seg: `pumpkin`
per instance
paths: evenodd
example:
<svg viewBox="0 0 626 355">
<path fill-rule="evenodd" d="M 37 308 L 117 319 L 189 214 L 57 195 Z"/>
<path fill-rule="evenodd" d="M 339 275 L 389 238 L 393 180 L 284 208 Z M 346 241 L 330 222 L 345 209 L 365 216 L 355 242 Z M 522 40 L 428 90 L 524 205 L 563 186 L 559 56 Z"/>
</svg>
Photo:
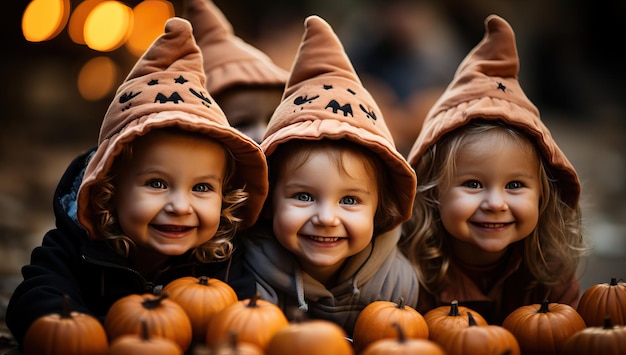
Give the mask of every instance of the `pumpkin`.
<svg viewBox="0 0 626 355">
<path fill-rule="evenodd" d="M 130 334 L 141 334 L 142 328 L 141 324 L 144 320 L 148 325 L 150 337 L 163 337 L 174 341 L 184 352 L 188 349 L 192 340 L 192 329 L 190 320 L 183 308 L 175 302 L 168 299 L 168 293 L 162 293 L 157 296 L 148 293 L 144 294 L 131 294 L 118 299 L 110 308 L 105 318 L 104 326 L 111 342 L 123 335 Z"/>
<path fill-rule="evenodd" d="M 353 335 L 354 348 L 358 352 L 364 350 L 367 346 L 375 341 L 382 339 L 393 339 L 397 337 L 397 329 L 393 324 L 398 323 L 402 328 L 407 338 L 422 338 L 427 339 L 429 335 L 428 326 L 423 316 L 413 308 L 405 304 L 403 298 L 400 298 L 398 302 L 386 301 L 375 301 L 369 304 L 361 311 L 356 320 Z"/>
<path fill-rule="evenodd" d="M 289 325 L 287 318 L 278 306 L 268 301 L 259 298 L 259 294 L 255 294 L 254 296 L 248 299 L 241 300 L 223 309 L 210 319 L 207 326 L 206 343 L 209 348 L 215 348 L 224 344 L 229 339 L 229 335 L 233 332 L 237 333 L 238 337 L 240 341 L 252 343 L 258 346 L 265 351 L 271 339 L 278 330 Z"/>
<path fill-rule="evenodd" d="M 546 300 L 539 304 L 528 305 L 519 307 L 508 315 L 503 322 L 502 326 L 511 332 L 517 339 L 523 353 L 542 355 L 543 354 L 560 354 L 565 343 L 573 334 L 585 328 L 586 325 L 583 319 L 574 308 L 566 304 L 550 303 Z"/>
<path fill-rule="evenodd" d="M 191 322 L 193 336 L 192 334 L 193 341 L 204 343 L 206 338 L 207 326 L 208 320 L 219 311 L 228 306 L 238 301 L 237 295 L 231 286 L 219 279 L 202 276 L 198 278 L 191 276 L 186 276 L 172 281 L 163 288 L 162 292 L 169 294 L 169 298 L 179 304 L 185 311 Z"/>
<path fill-rule="evenodd" d="M 267 350 L 267 355 L 283 355 L 288 354 L 311 355 L 326 355 L 330 354 L 339 355 L 348 355 L 355 354 L 351 344 L 347 338 L 345 331 L 338 325 L 330 321 L 319 319 L 314 320 L 306 320 L 290 323 L 288 327 L 284 327 L 276 332 L 269 342 Z"/>
<path fill-rule="evenodd" d="M 396 339 L 383 339 L 373 342 L 362 351 L 359 355 L 399 355 L 406 354 L 441 355 L 445 355 L 443 348 L 435 342 L 425 339 L 418 338 L 412 339 L 407 339 L 402 328 L 397 322 L 393 324 L 397 329 L 398 335 Z"/>
<path fill-rule="evenodd" d="M 488 322 L 478 313 L 468 307 L 460 306 L 459 307 L 457 299 L 450 302 L 450 306 L 441 306 L 433 309 L 424 314 L 424 318 L 429 328 L 429 339 L 433 341 L 437 341 L 438 336 L 443 332 L 453 328 L 464 328 L 468 326 L 468 317 L 467 312 L 471 312 L 478 326 L 479 325 L 488 325 Z"/>
<path fill-rule="evenodd" d="M 60 354 L 68 355 L 81 354 L 106 354 L 109 346 L 105 330 L 97 318 L 87 314 L 70 310 L 70 296 L 64 295 L 62 301 L 62 308 L 61 313 L 54 313 L 37 318 L 28 328 L 23 340 L 23 354 L 28 355 L 32 354 L 37 355 Z"/>
<path fill-rule="evenodd" d="M 137 355 L 183 355 L 183 351 L 176 343 L 169 339 L 161 337 L 154 337 L 150 335 L 147 322 L 144 320 L 141 321 L 141 334 L 131 334 L 123 335 L 117 338 L 111 343 L 107 355 L 126 355 L 130 354 Z"/>
<path fill-rule="evenodd" d="M 231 332 L 228 343 L 222 345 L 215 348 L 209 353 L 212 355 L 264 355 L 266 354 L 263 349 L 256 345 L 248 342 L 244 342 L 239 340 L 237 333 Z M 194 355 L 200 355 L 195 353 L 194 353 Z"/>
<path fill-rule="evenodd" d="M 614 325 L 626 325 L 626 283 L 622 282 L 618 282 L 616 278 L 611 278 L 610 283 L 603 283 L 594 285 L 588 288 L 582 295 L 577 308 L 578 312 L 586 322 L 587 327 L 599 327 L 603 326 L 605 317 L 609 315 Z"/>
<path fill-rule="evenodd" d="M 594 355 L 599 354 L 605 355 L 620 354 L 626 354 L 626 326 L 617 326 L 613 325 L 610 316 L 606 316 L 602 327 L 588 327 L 574 334 L 565 344 L 563 354 L 582 354 Z"/>
<path fill-rule="evenodd" d="M 491 325 L 479 326 L 473 317 L 472 312 L 468 312 L 468 327 L 464 328 L 457 328 L 441 334 L 437 341 L 448 355 L 476 354 L 487 355 L 500 355 L 504 354 L 513 355 L 519 355 L 521 352 L 518 342 L 513 334 L 505 328 L 497 325 Z"/>
</svg>

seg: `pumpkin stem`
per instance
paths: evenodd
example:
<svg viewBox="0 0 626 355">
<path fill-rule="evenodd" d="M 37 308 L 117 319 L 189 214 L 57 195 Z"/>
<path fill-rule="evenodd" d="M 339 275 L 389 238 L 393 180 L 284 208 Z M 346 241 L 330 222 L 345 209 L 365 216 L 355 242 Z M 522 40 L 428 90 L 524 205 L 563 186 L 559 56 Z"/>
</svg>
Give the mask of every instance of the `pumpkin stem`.
<svg viewBox="0 0 626 355">
<path fill-rule="evenodd" d="M 546 300 L 544 300 L 541 304 L 541 305 L 537 313 L 546 313 L 550 312 L 549 307 L 549 302 Z"/>
<path fill-rule="evenodd" d="M 158 307 L 164 299 L 165 299 L 170 295 L 166 292 L 164 292 L 159 295 L 153 298 L 149 298 L 145 299 L 142 303 L 142 306 L 147 309 L 154 309 Z"/>
<path fill-rule="evenodd" d="M 198 279 L 198 284 L 206 286 L 208 285 L 208 277 L 206 276 L 200 276 Z"/>
<path fill-rule="evenodd" d="M 458 301 L 456 300 L 452 300 L 451 303 L 450 312 L 449 310 L 448 316 L 460 316 L 458 305 Z"/>
<path fill-rule="evenodd" d="M 259 298 L 260 297 L 259 292 L 256 292 L 250 299 L 250 300 L 247 306 L 249 308 L 256 308 L 257 306 L 257 301 Z"/>
<path fill-rule="evenodd" d="M 406 336 L 402 328 L 399 323 L 393 321 L 392 326 L 396 328 L 398 333 L 398 342 L 401 343 L 405 343 L 407 340 Z"/>
<path fill-rule="evenodd" d="M 474 317 L 471 312 L 468 311 L 467 313 L 468 317 L 468 326 L 477 326 L 477 324 Z"/>
<path fill-rule="evenodd" d="M 404 309 L 405 307 L 405 301 L 403 297 L 400 297 L 398 302 L 397 307 L 400 309 Z"/>
<path fill-rule="evenodd" d="M 617 279 L 613 277 L 612 277 L 610 282 L 610 286 L 617 286 Z"/>
<path fill-rule="evenodd" d="M 608 314 L 606 317 L 605 315 L 603 329 L 613 329 L 614 327 L 612 323 L 611 318 Z"/>
<path fill-rule="evenodd" d="M 63 296 L 61 313 L 60 316 L 62 318 L 71 318 L 70 303 L 70 299 L 69 295 L 65 294 Z"/>
</svg>

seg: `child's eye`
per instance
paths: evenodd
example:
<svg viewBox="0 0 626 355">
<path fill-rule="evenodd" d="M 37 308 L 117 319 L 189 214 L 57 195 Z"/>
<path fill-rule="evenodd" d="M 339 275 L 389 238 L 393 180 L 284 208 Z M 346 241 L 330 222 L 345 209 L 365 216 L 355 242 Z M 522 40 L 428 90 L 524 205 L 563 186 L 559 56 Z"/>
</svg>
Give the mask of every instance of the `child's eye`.
<svg viewBox="0 0 626 355">
<path fill-rule="evenodd" d="M 515 181 L 508 183 L 506 186 L 507 189 L 519 189 L 523 187 L 523 184 L 521 182 L 517 181 Z"/>
<path fill-rule="evenodd" d="M 350 205 L 355 205 L 358 203 L 358 199 L 352 196 L 347 196 L 343 198 L 340 201 L 341 204 Z"/>
<path fill-rule="evenodd" d="M 213 185 L 206 183 L 199 183 L 201 184 L 197 184 L 193 187 L 193 191 L 198 192 L 208 192 L 215 191 L 215 189 L 213 186 Z"/>
<path fill-rule="evenodd" d="M 311 195 L 307 193 L 302 192 L 294 194 L 294 197 L 296 200 L 305 202 L 309 202 L 313 201 L 313 199 Z"/>
<path fill-rule="evenodd" d="M 472 180 L 465 182 L 463 185 L 466 187 L 473 189 L 477 189 L 482 187 L 481 183 L 479 181 L 475 180 Z"/>
<path fill-rule="evenodd" d="M 154 180 L 150 180 L 145 184 L 148 186 L 155 189 L 163 189 L 167 188 L 165 182 L 161 180 L 156 179 Z"/>
</svg>

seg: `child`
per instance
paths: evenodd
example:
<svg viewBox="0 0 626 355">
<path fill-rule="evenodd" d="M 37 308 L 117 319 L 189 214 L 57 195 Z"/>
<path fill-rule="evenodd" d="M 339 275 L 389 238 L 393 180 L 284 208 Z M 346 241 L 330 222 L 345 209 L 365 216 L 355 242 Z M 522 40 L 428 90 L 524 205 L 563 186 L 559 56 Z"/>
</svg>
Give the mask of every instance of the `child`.
<svg viewBox="0 0 626 355">
<path fill-rule="evenodd" d="M 261 231 L 252 238 L 246 238 L 246 263 L 256 276 L 261 297 L 278 304 L 289 318 L 293 319 L 296 307 L 306 312 L 305 317 L 331 320 L 343 327 L 351 336 L 357 315 L 369 303 L 379 300 L 399 301 L 402 297 L 408 305 L 416 306 L 418 294 L 418 282 L 413 267 L 397 248 L 400 231 L 399 224 L 409 218 L 415 192 L 416 180 L 415 174 L 406 161 L 396 150 L 391 136 L 375 102 L 362 85 L 338 38 L 329 25 L 318 16 L 310 16 L 305 21 L 305 32 L 281 102 L 271 119 L 261 146 L 268 158 L 270 190 L 258 227 Z"/>
<path fill-rule="evenodd" d="M 288 72 L 274 64 L 270 58 L 235 35 L 232 27 L 224 15 L 211 0 L 190 0 L 188 3 L 187 16 L 194 29 L 194 34 L 202 51 L 204 60 L 204 68 L 207 79 L 206 88 L 223 110 L 231 125 L 259 143 L 267 126 L 267 122 L 281 99 Z"/>
<path fill-rule="evenodd" d="M 222 111 L 205 90 L 201 53 L 194 40 L 190 22 L 175 17 L 166 23 L 165 31 L 142 56 L 119 89 L 103 120 L 97 148 L 81 155 L 71 164 L 57 187 L 54 202 L 57 228 L 45 234 L 42 245 L 33 251 L 30 264 L 22 269 L 24 280 L 12 295 L 6 316 L 7 325 L 20 344 L 29 325 L 37 318 L 50 313 L 60 313 L 62 296 L 66 293 L 72 299 L 70 310 L 90 314 L 103 320 L 111 304 L 125 295 L 159 292 L 162 286 L 179 277 L 205 275 L 228 281 L 242 299 L 255 293 L 254 278 L 245 276 L 240 258 L 232 257 L 235 241 L 231 240 L 235 231 L 248 227 L 256 221 L 267 193 L 267 167 L 264 154 L 258 145 L 230 126 Z"/>
<path fill-rule="evenodd" d="M 581 233 L 579 206 L 580 185 L 576 172 L 540 119 L 538 110 L 525 95 L 517 80 L 519 66 L 514 34 L 509 24 L 498 16 L 492 15 L 485 20 L 486 35 L 460 65 L 452 82 L 429 113 L 408 158 L 419 177 L 419 184 L 411 220 L 403 225 L 403 236 L 400 246 L 416 267 L 423 287 L 418 304 L 418 311 L 423 312 L 456 300 L 480 313 L 490 324 L 500 324 L 507 315 L 518 307 L 544 301 L 563 303 L 576 307 L 580 290 L 576 274 L 578 260 L 585 249 Z"/>
</svg>

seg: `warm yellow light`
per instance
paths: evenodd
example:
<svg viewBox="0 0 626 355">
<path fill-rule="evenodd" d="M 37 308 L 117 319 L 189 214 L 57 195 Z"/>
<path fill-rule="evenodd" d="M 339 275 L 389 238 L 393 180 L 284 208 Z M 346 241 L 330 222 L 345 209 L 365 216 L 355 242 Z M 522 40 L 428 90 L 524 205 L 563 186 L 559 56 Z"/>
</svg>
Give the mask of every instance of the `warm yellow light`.
<svg viewBox="0 0 626 355">
<path fill-rule="evenodd" d="M 132 30 L 133 24 L 133 14 L 132 9 L 119 1 L 105 1 L 97 5 L 86 18 L 84 29 L 84 38 L 86 45 L 95 50 L 106 52 L 114 50 L 120 47 L 128 38 Z"/>
<path fill-rule="evenodd" d="M 133 8 L 134 20 L 133 30 L 126 43 L 126 47 L 130 52 L 136 56 L 141 56 L 156 38 L 164 32 L 164 27 L 167 20 L 175 15 L 175 11 L 171 2 L 163 0 L 145 0 Z"/>
<path fill-rule="evenodd" d="M 107 57 L 101 56 L 89 60 L 81 69 L 78 76 L 78 80 L 77 84 L 80 95 L 85 99 L 91 101 L 101 100 L 112 92 L 117 82 L 118 68 L 114 61 Z"/>
<path fill-rule="evenodd" d="M 22 19 L 22 31 L 26 41 L 37 42 L 49 40 L 55 37 L 60 33 L 67 23 L 70 11 L 70 0 L 34 0 L 29 3 L 24 12 Z"/>
<path fill-rule="evenodd" d="M 106 0 L 85 0 L 78 5 L 73 11 L 69 20 L 68 29 L 68 33 L 71 39 L 74 43 L 83 45 L 85 44 L 84 35 L 84 27 L 86 19 L 93 9 L 99 4 Z"/>
</svg>

